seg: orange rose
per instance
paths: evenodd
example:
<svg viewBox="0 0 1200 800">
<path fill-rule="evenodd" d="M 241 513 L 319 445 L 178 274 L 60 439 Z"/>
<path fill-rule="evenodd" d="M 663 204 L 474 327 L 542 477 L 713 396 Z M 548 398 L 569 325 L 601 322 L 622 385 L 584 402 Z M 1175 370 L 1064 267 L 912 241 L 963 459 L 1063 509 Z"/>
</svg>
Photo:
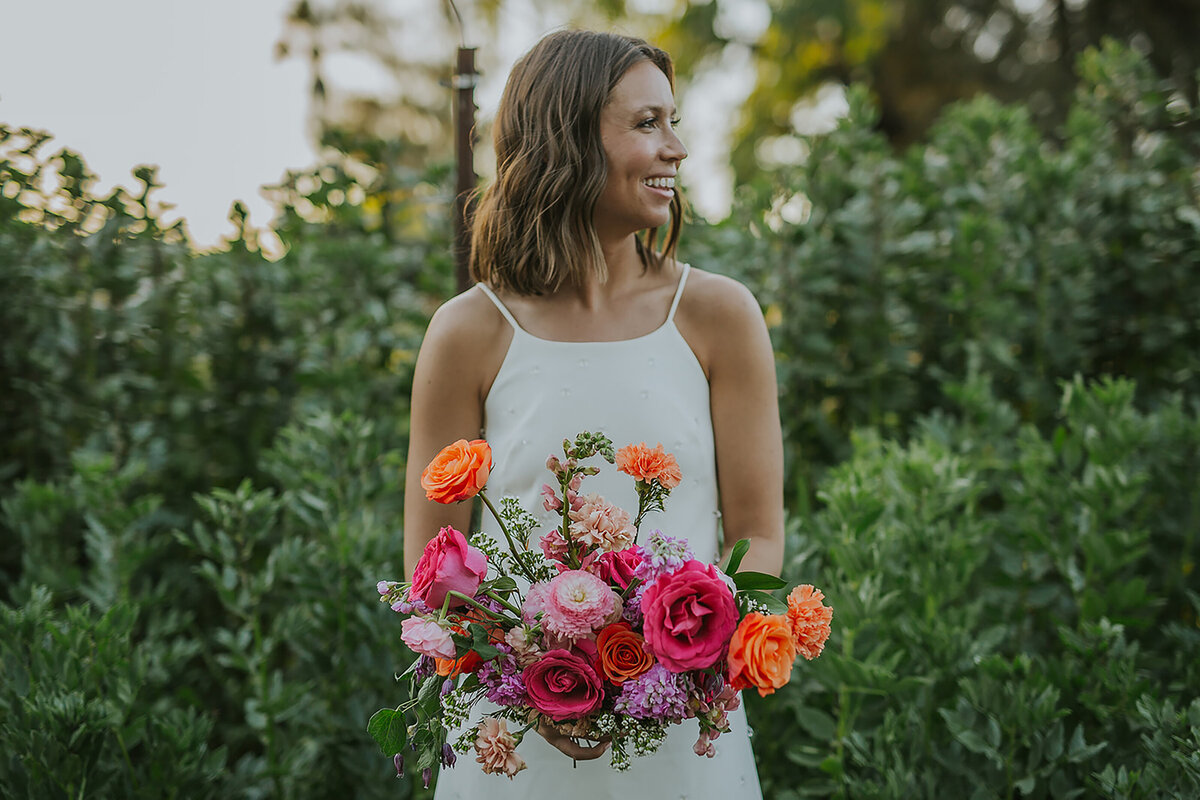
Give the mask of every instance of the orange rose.
<svg viewBox="0 0 1200 800">
<path fill-rule="evenodd" d="M 654 658 L 643 650 L 643 636 L 635 632 L 627 622 L 617 622 L 602 629 L 598 635 L 596 641 L 602 674 L 612 683 L 620 684 L 647 671 L 654 663 Z"/>
<path fill-rule="evenodd" d="M 454 659 L 435 658 L 435 671 L 438 675 L 452 678 L 464 674 L 474 673 L 482 663 L 482 658 L 473 650 L 458 658 Z"/>
<path fill-rule="evenodd" d="M 464 438 L 444 448 L 422 472 L 421 485 L 429 499 L 444 504 L 455 503 L 475 496 L 486 484 L 493 463 L 491 449 L 487 442 L 481 439 L 467 442 Z"/>
<path fill-rule="evenodd" d="M 810 661 L 820 655 L 830 634 L 833 609 L 822 604 L 824 597 L 822 592 L 810 585 L 800 585 L 793 589 L 787 599 L 788 608 L 787 618 L 792 630 L 794 640 L 798 653 Z"/>
<path fill-rule="evenodd" d="M 764 615 L 750 611 L 743 619 L 731 637 L 728 658 L 733 687 L 739 690 L 752 686 L 757 688 L 760 696 L 769 695 L 788 682 L 796 656 L 796 648 L 788 618 L 778 615 Z"/>
<path fill-rule="evenodd" d="M 682 479 L 682 475 L 674 455 L 665 452 L 661 443 L 650 449 L 644 442 L 638 445 L 629 445 L 620 449 L 616 454 L 616 464 L 619 470 L 632 476 L 637 480 L 647 482 L 657 480 L 665 489 L 673 489 L 678 486 Z"/>
</svg>

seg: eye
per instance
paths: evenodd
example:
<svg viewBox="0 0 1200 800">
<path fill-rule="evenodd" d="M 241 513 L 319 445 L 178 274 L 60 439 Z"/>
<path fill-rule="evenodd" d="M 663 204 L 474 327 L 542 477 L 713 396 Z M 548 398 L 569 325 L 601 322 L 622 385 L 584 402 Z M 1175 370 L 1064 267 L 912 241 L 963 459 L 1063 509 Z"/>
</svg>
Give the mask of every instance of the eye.
<svg viewBox="0 0 1200 800">
<path fill-rule="evenodd" d="M 673 117 L 670 121 L 672 128 L 676 127 L 681 123 L 681 119 L 678 117 Z"/>
</svg>

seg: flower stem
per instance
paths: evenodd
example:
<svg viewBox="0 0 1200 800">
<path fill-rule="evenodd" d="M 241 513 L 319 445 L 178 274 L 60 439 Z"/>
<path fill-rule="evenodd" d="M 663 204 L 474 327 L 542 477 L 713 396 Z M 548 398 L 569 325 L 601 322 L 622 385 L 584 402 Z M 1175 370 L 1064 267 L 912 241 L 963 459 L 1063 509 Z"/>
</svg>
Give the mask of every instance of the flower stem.
<svg viewBox="0 0 1200 800">
<path fill-rule="evenodd" d="M 462 593 L 452 590 L 447 593 L 446 605 L 443 608 L 443 619 L 447 611 L 447 607 L 451 597 L 455 597 L 460 599 L 496 618 L 504 620 L 505 618 L 501 613 L 481 604 L 473 598 Z M 520 617 L 521 611 L 490 592 L 487 592 L 485 596 L 489 597 L 502 605 L 508 610 Z"/>
<path fill-rule="evenodd" d="M 509 549 L 512 554 L 514 564 L 531 583 L 536 581 L 536 576 L 532 575 L 520 557 L 520 552 L 517 548 L 512 536 L 500 515 L 496 509 L 483 491 L 480 491 L 478 496 L 483 502 L 496 520 L 499 525 L 508 545 Z"/>
</svg>

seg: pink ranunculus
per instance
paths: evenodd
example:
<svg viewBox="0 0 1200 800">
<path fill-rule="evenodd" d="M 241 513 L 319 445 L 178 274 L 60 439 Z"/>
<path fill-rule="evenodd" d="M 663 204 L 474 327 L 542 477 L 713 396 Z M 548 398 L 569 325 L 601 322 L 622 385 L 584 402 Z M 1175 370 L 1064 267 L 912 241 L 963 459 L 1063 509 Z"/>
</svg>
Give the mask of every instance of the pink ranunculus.
<svg viewBox="0 0 1200 800">
<path fill-rule="evenodd" d="M 691 559 L 679 569 L 660 577 L 645 590 L 641 599 L 646 647 L 663 665 L 673 672 L 709 668 L 725 654 L 731 636 L 738 624 L 738 615 L 732 594 L 721 578 L 716 567 Z"/>
<path fill-rule="evenodd" d="M 537 582 L 532 584 L 526 593 L 522 609 L 522 621 L 529 626 L 535 625 L 539 614 L 543 614 L 550 585 L 546 582 Z"/>
<path fill-rule="evenodd" d="M 454 658 L 456 654 L 456 649 L 450 633 L 435 622 L 418 616 L 414 616 L 403 620 L 401 638 L 413 651 L 434 658 Z"/>
<path fill-rule="evenodd" d="M 540 659 L 526 668 L 523 674 L 527 694 L 533 707 L 554 720 L 578 719 L 598 709 L 603 701 L 602 681 L 593 664 L 584 653 L 577 650 L 556 649 L 545 652 Z"/>
<path fill-rule="evenodd" d="M 637 567 L 642 561 L 641 548 L 634 546 L 623 550 L 603 553 L 596 563 L 596 568 L 592 570 L 603 580 L 622 589 L 627 588 Z"/>
<path fill-rule="evenodd" d="M 609 586 L 597 576 L 582 570 L 567 570 L 551 580 L 545 602 L 544 626 L 547 632 L 564 638 L 577 639 L 588 636 L 602 625 L 615 608 L 616 598 Z"/>
<path fill-rule="evenodd" d="M 431 609 L 440 609 L 444 602 L 448 592 L 453 591 L 472 597 L 487 574 L 488 563 L 486 556 L 477 549 L 470 547 L 465 536 L 454 528 L 446 526 L 427 545 L 415 568 L 409 596 L 411 600 L 420 599 Z M 450 606 L 461 605 L 464 601 L 452 597 Z"/>
</svg>

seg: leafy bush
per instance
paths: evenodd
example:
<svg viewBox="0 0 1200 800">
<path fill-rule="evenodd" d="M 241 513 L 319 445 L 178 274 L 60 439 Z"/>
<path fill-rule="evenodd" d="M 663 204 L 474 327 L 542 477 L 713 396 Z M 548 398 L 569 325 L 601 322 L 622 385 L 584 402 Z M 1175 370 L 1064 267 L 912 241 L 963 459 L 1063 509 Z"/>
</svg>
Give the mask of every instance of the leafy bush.
<svg viewBox="0 0 1200 800">
<path fill-rule="evenodd" d="M 861 88 L 850 91 L 850 113 L 833 133 L 806 139 L 809 154 L 802 164 L 784 169 L 746 192 L 727 223 L 689 231 L 689 254 L 694 264 L 738 274 L 757 292 L 772 323 L 794 501 L 805 504 L 821 471 L 849 455 L 849 431 L 866 425 L 902 437 L 919 415 L 945 404 L 941 384 L 964 379 L 972 363 L 992 377 L 996 392 L 1044 430 L 1053 424 L 1059 380 L 1119 375 L 1134 378 L 1147 407 L 1174 392 L 1200 392 L 1200 284 L 1192 279 L 1200 265 L 1200 217 L 1195 170 L 1200 151 L 1200 111 L 1171 98 L 1146 61 L 1111 44 L 1081 57 L 1078 94 L 1060 141 L 1040 135 L 1027 110 L 982 97 L 950 108 L 930 132 L 928 141 L 897 157 L 876 127 L 878 113 Z"/>
<path fill-rule="evenodd" d="M 769 702 L 751 704 L 758 726 L 774 734 L 754 738 L 765 785 L 775 797 L 1187 797 L 1200 792 L 1200 771 L 1185 745 L 1200 734 L 1200 598 L 1194 576 L 1197 460 L 1200 453 L 1200 414 L 1175 399 L 1152 413 L 1136 411 L 1132 383 L 1111 380 L 1088 387 L 1078 379 L 1064 388 L 1059 426 L 1047 437 L 993 397 L 987 381 L 974 377 L 953 392 L 961 405 L 958 415 L 935 414 L 921 420 L 907 445 L 889 442 L 870 430 L 856 436 L 853 457 L 830 471 L 820 487 L 821 511 L 793 523 L 786 578 L 823 585 L 835 610 L 834 633 L 823 657 L 809 665 Z"/>
</svg>

